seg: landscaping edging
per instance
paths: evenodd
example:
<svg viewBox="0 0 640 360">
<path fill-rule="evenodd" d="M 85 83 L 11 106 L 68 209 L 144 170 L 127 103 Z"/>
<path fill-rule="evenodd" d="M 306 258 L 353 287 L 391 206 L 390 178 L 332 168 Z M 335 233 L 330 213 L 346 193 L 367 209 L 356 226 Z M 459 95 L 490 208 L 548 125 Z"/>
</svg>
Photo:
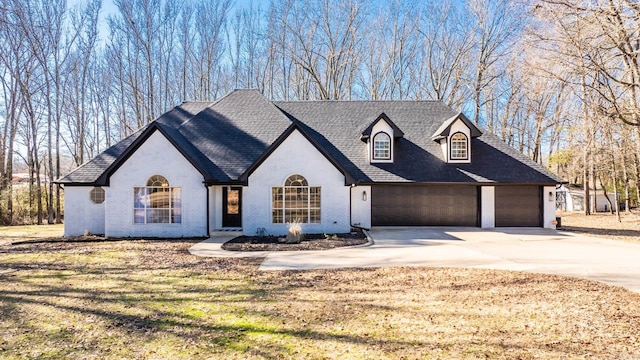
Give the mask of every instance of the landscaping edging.
<svg viewBox="0 0 640 360">
<path fill-rule="evenodd" d="M 305 238 L 302 242 L 295 244 L 289 244 L 280 242 L 278 236 L 240 236 L 232 239 L 221 245 L 221 249 L 225 251 L 238 252 L 254 252 L 309 251 L 318 251 L 335 249 L 340 248 L 348 248 L 364 246 L 369 246 L 373 243 L 370 237 L 362 230 L 358 229 L 349 233 L 343 234 L 307 234 Z"/>
</svg>

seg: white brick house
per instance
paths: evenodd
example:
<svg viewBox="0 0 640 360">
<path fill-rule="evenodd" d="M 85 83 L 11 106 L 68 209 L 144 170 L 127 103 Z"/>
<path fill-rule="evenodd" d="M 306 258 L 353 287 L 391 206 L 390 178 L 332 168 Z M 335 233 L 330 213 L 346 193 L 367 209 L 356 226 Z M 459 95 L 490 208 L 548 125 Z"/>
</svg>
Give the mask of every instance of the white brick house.
<svg viewBox="0 0 640 360">
<path fill-rule="evenodd" d="M 59 180 L 65 186 L 65 236 L 75 236 L 87 232 L 114 237 L 179 237 L 208 236 L 213 230 L 240 229 L 246 234 L 284 234 L 289 221 L 300 220 L 306 233 L 346 233 L 353 227 L 369 228 L 377 225 L 498 226 L 538 226 L 552 228 L 555 217 L 555 188 L 560 179 L 488 133 L 484 133 L 466 118 L 439 102 L 429 101 L 325 101 L 271 102 L 254 90 L 237 90 L 213 103 L 186 101 Z"/>
</svg>

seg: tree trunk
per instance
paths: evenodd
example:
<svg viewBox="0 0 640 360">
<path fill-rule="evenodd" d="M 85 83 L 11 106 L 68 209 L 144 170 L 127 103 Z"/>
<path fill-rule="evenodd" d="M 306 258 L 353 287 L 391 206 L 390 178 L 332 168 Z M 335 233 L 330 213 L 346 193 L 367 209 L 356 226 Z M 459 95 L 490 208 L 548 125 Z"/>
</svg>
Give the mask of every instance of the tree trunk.
<svg viewBox="0 0 640 360">
<path fill-rule="evenodd" d="M 583 170 L 584 194 L 584 211 L 585 215 L 591 215 L 590 187 L 590 181 L 589 165 L 591 157 L 590 156 L 589 147 L 585 146 L 583 150 L 583 161 L 584 165 Z"/>
<path fill-rule="evenodd" d="M 621 166 L 622 166 L 625 202 L 625 213 L 630 213 L 630 184 L 629 173 L 627 167 L 627 159 L 626 152 L 627 154 L 626 144 L 624 140 L 628 138 L 629 134 L 625 127 L 623 134 L 622 153 Z"/>
<path fill-rule="evenodd" d="M 618 180 L 616 170 L 616 164 L 614 144 L 612 130 L 610 126 L 608 129 L 609 143 L 610 149 L 611 173 L 613 184 L 613 191 L 614 205 L 617 222 L 621 222 L 619 207 L 618 191 L 617 190 Z"/>
<path fill-rule="evenodd" d="M 601 176 L 598 176 L 599 182 L 600 180 L 600 185 L 603 191 L 603 194 L 609 205 L 609 207 L 608 211 L 612 214 L 614 214 L 614 209 L 613 204 L 608 195 L 608 193 L 604 184 Z"/>
</svg>

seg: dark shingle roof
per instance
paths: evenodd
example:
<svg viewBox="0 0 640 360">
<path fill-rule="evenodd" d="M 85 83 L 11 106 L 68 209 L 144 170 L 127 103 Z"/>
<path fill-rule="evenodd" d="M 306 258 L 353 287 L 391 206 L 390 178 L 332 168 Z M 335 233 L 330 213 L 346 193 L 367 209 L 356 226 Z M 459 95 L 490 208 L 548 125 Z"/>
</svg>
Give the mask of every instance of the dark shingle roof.
<svg viewBox="0 0 640 360">
<path fill-rule="evenodd" d="M 465 182 L 554 183 L 562 181 L 544 168 L 508 146 L 495 136 L 486 132 L 480 136 L 472 139 L 472 164 L 448 164 L 444 162 L 440 145 L 431 138 L 435 131 L 457 114 L 439 101 L 318 101 L 270 102 L 256 90 L 235 90 L 214 103 L 184 103 L 158 118 L 155 125 L 149 125 L 120 142 L 60 180 L 60 183 L 73 185 L 96 183 L 97 179 L 109 176 L 107 169 L 113 169 L 116 158 L 125 158 L 127 148 L 136 142 L 149 126 L 154 126 L 170 139 L 204 176 L 205 181 L 212 183 L 242 182 L 246 180 L 246 172 L 263 160 L 263 156 L 281 140 L 286 131 L 291 131 L 292 123 L 344 172 L 348 179 L 358 182 Z M 370 163 L 361 136 L 384 113 L 405 136 L 394 141 L 394 163 Z"/>
<path fill-rule="evenodd" d="M 227 176 L 217 180 L 222 181 L 237 180 L 244 171 L 263 154 L 266 150 L 292 122 L 260 93 L 253 90 L 236 90 L 221 99 L 211 106 L 207 107 L 180 127 L 178 131 L 206 156 L 214 162 Z"/>
<path fill-rule="evenodd" d="M 472 140 L 472 164 L 449 164 L 444 162 L 440 145 L 431 139 L 432 134 L 446 121 L 458 115 L 443 103 L 435 101 L 301 101 L 299 102 L 274 102 L 277 106 L 315 131 L 321 142 L 327 145 L 330 153 L 336 159 L 347 159 L 346 167 L 358 181 L 365 182 L 479 182 L 548 183 L 554 183 L 562 180 L 547 170 L 511 148 L 495 136 L 486 132 L 482 135 Z M 404 133 L 404 137 L 395 141 L 394 163 L 377 163 L 371 164 L 361 142 L 356 141 L 364 130 L 383 111 Z"/>
<path fill-rule="evenodd" d="M 64 184 L 94 184 L 99 177 L 105 172 L 105 170 L 112 166 L 117 159 L 146 131 L 150 124 L 148 124 L 125 138 L 82 165 L 67 175 L 57 181 Z M 187 120 L 211 103 L 209 102 L 185 102 L 175 107 L 171 110 L 159 117 L 155 122 L 172 126 L 176 126 Z"/>
</svg>

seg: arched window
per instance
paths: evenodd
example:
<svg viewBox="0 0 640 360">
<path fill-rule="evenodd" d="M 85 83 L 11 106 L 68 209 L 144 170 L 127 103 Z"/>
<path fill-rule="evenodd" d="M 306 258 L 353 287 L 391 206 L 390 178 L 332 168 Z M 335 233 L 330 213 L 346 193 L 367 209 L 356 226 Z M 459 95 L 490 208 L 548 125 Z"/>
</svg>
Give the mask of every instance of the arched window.
<svg viewBox="0 0 640 360">
<path fill-rule="evenodd" d="M 154 175 L 147 180 L 147 184 L 145 184 L 149 187 L 156 187 L 169 186 L 169 184 L 168 180 L 164 177 L 160 175 Z"/>
<path fill-rule="evenodd" d="M 458 132 L 451 136 L 451 149 L 450 156 L 452 160 L 468 160 L 468 140 L 466 135 L 462 133 Z"/>
<path fill-rule="evenodd" d="M 375 135 L 373 139 L 373 160 L 391 160 L 391 141 L 390 137 L 387 133 L 381 132 Z"/>
<path fill-rule="evenodd" d="M 288 177 L 285 181 L 283 187 L 272 187 L 272 223 L 289 223 L 293 222 L 310 223 L 320 223 L 321 217 L 321 189 L 317 186 L 309 186 L 307 180 L 301 175 L 296 174 Z"/>
<path fill-rule="evenodd" d="M 308 186 L 308 182 L 307 181 L 303 176 L 299 175 L 292 175 L 285 180 L 285 182 L 284 186 L 287 187 L 301 187 Z"/>
<path fill-rule="evenodd" d="M 171 187 L 167 179 L 160 175 L 154 175 L 149 178 L 146 183 L 146 187 L 134 187 L 134 223 L 138 224 L 159 223 L 181 223 L 182 208 L 181 203 L 181 187 Z"/>
</svg>

